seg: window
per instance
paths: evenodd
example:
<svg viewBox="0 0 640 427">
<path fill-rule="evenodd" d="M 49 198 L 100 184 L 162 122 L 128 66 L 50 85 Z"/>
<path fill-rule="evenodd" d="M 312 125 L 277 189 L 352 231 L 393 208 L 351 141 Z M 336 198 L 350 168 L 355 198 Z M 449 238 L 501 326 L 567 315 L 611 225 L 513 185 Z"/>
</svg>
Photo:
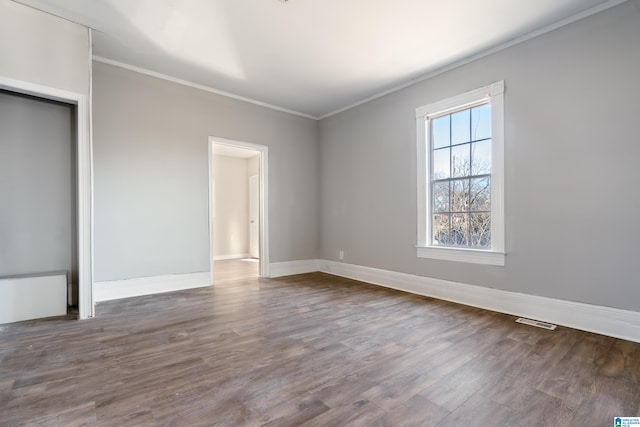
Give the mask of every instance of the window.
<svg viewBox="0 0 640 427">
<path fill-rule="evenodd" d="M 416 109 L 418 162 L 418 234 L 417 257 L 496 265 L 504 265 L 504 176 L 503 105 L 504 83 L 500 81 L 491 85 Z"/>
</svg>

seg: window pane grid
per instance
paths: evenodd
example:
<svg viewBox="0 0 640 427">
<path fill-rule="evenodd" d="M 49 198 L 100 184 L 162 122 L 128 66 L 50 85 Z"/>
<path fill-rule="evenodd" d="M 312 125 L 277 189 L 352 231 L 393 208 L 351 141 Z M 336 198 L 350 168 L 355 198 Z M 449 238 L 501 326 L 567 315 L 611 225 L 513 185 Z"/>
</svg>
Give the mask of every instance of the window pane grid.
<svg viewBox="0 0 640 427">
<path fill-rule="evenodd" d="M 490 236 L 491 210 L 490 202 L 491 174 L 491 141 L 490 104 L 485 104 L 449 113 L 431 120 L 431 182 L 432 244 L 446 246 L 487 248 L 491 246 Z"/>
<path fill-rule="evenodd" d="M 466 210 L 462 211 L 450 211 L 436 212 L 437 215 L 444 215 L 462 213 L 475 213 L 479 214 L 484 213 L 490 213 L 491 211 L 470 210 L 469 210 Z"/>
<path fill-rule="evenodd" d="M 478 175 L 471 175 L 463 177 L 450 178 L 446 179 L 432 179 L 432 183 L 446 182 L 461 181 L 467 180 L 470 178 L 488 178 L 492 175 L 488 174 L 482 174 Z"/>
<path fill-rule="evenodd" d="M 484 138 L 480 139 L 472 139 L 468 141 L 454 144 L 449 145 L 452 147 L 463 145 L 476 142 L 480 142 L 484 141 L 491 140 L 491 138 Z M 450 146 L 445 146 L 447 147 L 439 147 L 434 149 L 434 151 L 444 148 L 448 148 Z"/>
</svg>

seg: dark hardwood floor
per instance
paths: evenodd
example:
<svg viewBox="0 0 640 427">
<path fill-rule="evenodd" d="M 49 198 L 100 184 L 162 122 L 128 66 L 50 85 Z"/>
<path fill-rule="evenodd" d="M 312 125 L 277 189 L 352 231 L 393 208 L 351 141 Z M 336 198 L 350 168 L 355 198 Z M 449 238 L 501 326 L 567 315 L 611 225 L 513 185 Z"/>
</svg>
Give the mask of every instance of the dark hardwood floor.
<svg viewBox="0 0 640 427">
<path fill-rule="evenodd" d="M 102 303 L 98 307 L 98 317 L 87 321 L 46 320 L 0 325 L 0 425 L 209 426 L 345 426 L 612 426 L 614 416 L 640 416 L 640 344 L 560 327 L 549 331 L 515 323 L 513 317 L 382 288 L 318 273 L 278 279 L 249 279 L 218 284 L 214 287 Z"/>
</svg>

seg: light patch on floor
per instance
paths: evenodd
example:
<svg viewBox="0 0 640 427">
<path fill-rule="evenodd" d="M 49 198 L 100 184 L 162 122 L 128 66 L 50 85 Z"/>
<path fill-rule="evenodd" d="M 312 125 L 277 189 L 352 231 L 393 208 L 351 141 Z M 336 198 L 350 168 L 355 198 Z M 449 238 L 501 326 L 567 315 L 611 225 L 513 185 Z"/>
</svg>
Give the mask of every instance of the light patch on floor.
<svg viewBox="0 0 640 427">
<path fill-rule="evenodd" d="M 259 277 L 259 260 L 254 258 L 244 258 L 242 259 L 235 259 L 214 261 L 214 281 L 217 282 L 237 280 L 241 280 L 251 278 Z"/>
</svg>

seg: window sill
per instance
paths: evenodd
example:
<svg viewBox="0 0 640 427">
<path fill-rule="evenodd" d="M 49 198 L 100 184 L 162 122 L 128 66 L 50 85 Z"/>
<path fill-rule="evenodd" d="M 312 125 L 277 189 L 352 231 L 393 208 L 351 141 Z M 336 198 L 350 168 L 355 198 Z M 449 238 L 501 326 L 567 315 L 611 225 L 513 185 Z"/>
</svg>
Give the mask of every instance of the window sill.
<svg viewBox="0 0 640 427">
<path fill-rule="evenodd" d="M 504 266 L 506 255 L 505 253 L 471 249 L 443 247 L 419 247 L 417 249 L 417 257 L 460 262 L 480 264 L 487 265 Z"/>
</svg>

